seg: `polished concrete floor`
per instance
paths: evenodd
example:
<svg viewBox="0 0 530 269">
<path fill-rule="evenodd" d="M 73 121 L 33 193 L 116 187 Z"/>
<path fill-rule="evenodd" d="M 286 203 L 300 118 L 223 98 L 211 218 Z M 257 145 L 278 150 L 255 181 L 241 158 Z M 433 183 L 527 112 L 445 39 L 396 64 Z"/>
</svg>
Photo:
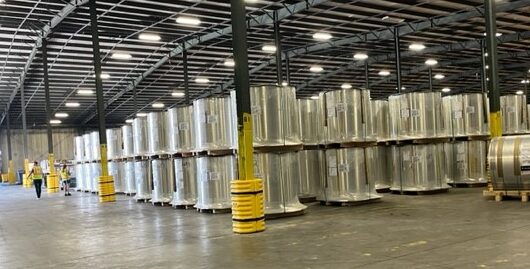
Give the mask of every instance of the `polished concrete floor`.
<svg viewBox="0 0 530 269">
<path fill-rule="evenodd" d="M 268 221 L 266 232 L 252 235 L 236 235 L 231 232 L 230 215 L 211 215 L 135 202 L 124 196 L 118 196 L 117 203 L 99 204 L 95 195 L 76 193 L 71 197 L 44 194 L 43 200 L 35 200 L 33 192 L 20 187 L 0 186 L 0 268 L 273 268 L 530 268 L 530 206 L 515 200 L 498 203 L 482 198 L 480 189 L 456 189 L 447 194 L 428 196 L 406 196 L 386 195 L 382 201 L 374 204 L 343 208 L 311 205 L 304 216 Z"/>
</svg>

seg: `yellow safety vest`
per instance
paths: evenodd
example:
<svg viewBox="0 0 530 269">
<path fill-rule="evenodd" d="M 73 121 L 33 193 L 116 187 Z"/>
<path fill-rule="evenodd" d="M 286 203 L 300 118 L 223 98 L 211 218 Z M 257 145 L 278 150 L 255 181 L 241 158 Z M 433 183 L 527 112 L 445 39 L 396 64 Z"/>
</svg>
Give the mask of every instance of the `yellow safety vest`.
<svg viewBox="0 0 530 269">
<path fill-rule="evenodd" d="M 38 179 L 42 180 L 43 178 L 42 168 L 40 166 L 36 166 L 34 167 L 33 168 L 33 180 L 40 180 Z"/>
<path fill-rule="evenodd" d="M 68 169 L 61 169 L 61 178 L 64 180 L 68 180 L 70 178 L 70 174 Z"/>
</svg>

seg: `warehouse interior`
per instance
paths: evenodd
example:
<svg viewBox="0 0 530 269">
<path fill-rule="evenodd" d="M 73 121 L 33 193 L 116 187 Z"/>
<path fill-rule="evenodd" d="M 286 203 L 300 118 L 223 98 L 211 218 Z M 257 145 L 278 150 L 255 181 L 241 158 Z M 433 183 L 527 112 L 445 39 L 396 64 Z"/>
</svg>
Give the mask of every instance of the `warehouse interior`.
<svg viewBox="0 0 530 269">
<path fill-rule="evenodd" d="M 530 193 L 530 107 L 528 103 L 530 19 L 530 0 L 334 0 L 210 0 L 192 1 L 160 0 L 0 0 L 0 267 L 11 268 L 373 268 L 529 268 L 530 254 L 526 249 L 530 224 L 526 207 Z"/>
</svg>

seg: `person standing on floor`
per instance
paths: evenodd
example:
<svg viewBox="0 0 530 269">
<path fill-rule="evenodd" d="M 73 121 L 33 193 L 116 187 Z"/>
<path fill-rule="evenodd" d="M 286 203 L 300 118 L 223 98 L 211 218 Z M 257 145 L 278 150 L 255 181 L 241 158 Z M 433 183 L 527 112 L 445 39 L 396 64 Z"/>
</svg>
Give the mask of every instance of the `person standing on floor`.
<svg viewBox="0 0 530 269">
<path fill-rule="evenodd" d="M 65 194 L 65 196 L 71 196 L 71 193 L 69 192 L 70 176 L 71 176 L 66 164 L 64 164 L 60 172 L 64 190 Z"/>
<path fill-rule="evenodd" d="M 36 190 L 37 198 L 38 199 L 40 199 L 41 195 L 43 179 L 43 173 L 42 169 L 39 165 L 37 161 L 35 161 L 32 169 L 28 176 L 28 177 L 32 179 Z"/>
</svg>

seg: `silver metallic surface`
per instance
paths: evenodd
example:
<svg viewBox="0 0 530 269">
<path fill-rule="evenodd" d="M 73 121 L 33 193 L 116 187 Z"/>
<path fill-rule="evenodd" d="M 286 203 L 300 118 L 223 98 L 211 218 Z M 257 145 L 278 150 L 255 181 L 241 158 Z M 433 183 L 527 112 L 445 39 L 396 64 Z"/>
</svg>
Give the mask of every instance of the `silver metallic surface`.
<svg viewBox="0 0 530 269">
<path fill-rule="evenodd" d="M 197 173 L 196 162 L 195 157 L 190 157 L 188 158 L 178 158 L 174 160 L 175 178 L 175 190 L 171 204 L 174 206 L 188 206 L 195 205 L 197 201 Z"/>
<path fill-rule="evenodd" d="M 100 160 L 101 156 L 100 155 L 100 149 L 99 132 L 97 131 L 95 131 L 90 133 L 90 143 L 91 149 L 90 147 L 91 153 L 90 155 L 93 161 L 95 161 Z"/>
<path fill-rule="evenodd" d="M 446 143 L 444 147 L 446 159 L 447 183 L 487 183 L 486 170 L 487 157 L 486 146 L 486 141 L 456 141 L 452 143 Z"/>
<path fill-rule="evenodd" d="M 349 142 L 368 141 L 375 141 L 376 139 L 373 125 L 374 121 L 372 113 L 370 97 L 370 91 L 366 90 L 360 90 L 350 89 L 348 90 L 339 90 L 327 92 L 325 94 L 326 109 L 328 132 L 328 142 L 333 143 Z"/>
<path fill-rule="evenodd" d="M 189 152 L 195 149 L 195 130 L 193 127 L 193 106 L 186 106 L 184 107 L 180 107 L 169 109 L 167 113 L 167 117 L 168 123 L 167 127 L 168 133 L 168 141 L 169 151 L 173 153 L 182 152 Z"/>
<path fill-rule="evenodd" d="M 446 125 L 445 131 L 444 129 L 442 133 L 446 136 L 449 137 L 453 137 L 454 135 L 453 122 L 453 118 L 455 115 L 453 112 L 453 100 L 451 96 L 447 96 L 443 98 L 442 99 L 442 121 L 444 125 L 445 127 Z"/>
<path fill-rule="evenodd" d="M 139 117 L 134 119 L 132 126 L 133 132 L 133 145 L 134 151 L 133 151 L 135 156 L 142 156 L 147 154 L 148 152 L 148 139 L 147 122 L 147 118 L 145 117 Z"/>
<path fill-rule="evenodd" d="M 391 164 L 392 160 L 389 148 L 385 146 L 378 146 L 366 148 L 366 156 L 369 182 L 373 182 L 373 184 L 376 190 L 382 190 L 391 188 L 392 174 L 392 169 Z"/>
<path fill-rule="evenodd" d="M 83 166 L 83 191 L 91 191 L 92 189 L 92 167 L 91 163 L 84 163 Z"/>
<path fill-rule="evenodd" d="M 450 110 L 451 118 L 452 132 L 453 136 L 457 137 L 462 136 L 466 136 L 465 122 L 464 115 L 465 112 L 464 107 L 464 101 L 463 95 L 456 95 L 452 96 L 447 96 L 443 99 L 449 99 L 451 104 L 451 112 Z"/>
<path fill-rule="evenodd" d="M 524 95 L 508 95 L 504 96 L 501 96 L 501 109 L 502 119 L 503 135 L 520 134 L 528 133 L 527 107 L 526 96 Z"/>
<path fill-rule="evenodd" d="M 148 160 L 138 160 L 134 162 L 135 179 L 136 189 L 136 194 L 134 198 L 137 200 L 147 200 L 151 199 L 152 189 L 152 177 L 151 162 Z"/>
<path fill-rule="evenodd" d="M 155 159 L 151 161 L 152 169 L 153 188 L 151 200 L 152 203 L 171 203 L 174 190 L 174 177 L 173 164 L 171 159 Z"/>
<path fill-rule="evenodd" d="M 294 87 L 270 86 L 250 87 L 251 107 L 253 119 L 253 138 L 255 147 L 290 145 L 297 145 L 302 144 L 300 132 L 300 127 L 299 123 L 300 117 L 298 107 L 297 109 L 296 91 Z"/>
<path fill-rule="evenodd" d="M 148 154 L 151 155 L 165 154 L 169 153 L 167 125 L 167 113 L 163 112 L 150 112 L 147 117 L 148 135 Z"/>
<path fill-rule="evenodd" d="M 135 194 L 136 192 L 135 173 L 134 162 L 132 161 L 127 161 L 123 163 L 123 174 L 122 174 L 124 178 L 124 193 L 127 194 Z"/>
<path fill-rule="evenodd" d="M 99 192 L 99 178 L 101 175 L 101 163 L 97 163 L 93 162 L 94 163 L 90 163 L 91 169 L 90 167 L 91 177 L 91 191 L 94 192 Z"/>
<path fill-rule="evenodd" d="M 106 131 L 107 145 L 107 154 L 108 160 L 112 160 L 116 159 L 121 158 L 122 154 L 122 139 L 121 128 L 116 128 L 112 129 L 107 129 Z"/>
<path fill-rule="evenodd" d="M 194 115 L 194 124 L 196 143 L 196 149 L 200 151 L 207 150 L 218 150 L 235 149 L 236 147 L 234 135 L 234 128 L 236 128 L 236 124 L 233 120 L 231 98 L 227 97 L 222 98 L 216 97 L 195 100 L 193 103 Z"/>
<path fill-rule="evenodd" d="M 522 135 L 520 136 L 510 136 L 495 138 L 491 141 L 489 148 L 488 159 L 489 166 L 491 173 L 493 188 L 497 190 L 528 190 L 530 187 L 530 135 Z"/>
<path fill-rule="evenodd" d="M 321 143 L 323 138 L 324 133 L 321 113 L 324 113 L 324 111 L 320 109 L 320 100 L 306 99 L 297 99 L 300 118 L 299 119 L 300 125 L 300 130 L 301 140 L 303 144 L 308 145 L 317 145 Z"/>
<path fill-rule="evenodd" d="M 363 148 L 346 148 L 344 149 L 331 149 L 326 151 L 326 183 L 321 194 L 317 199 L 322 201 L 337 202 L 346 202 L 363 201 L 381 198 L 375 191 L 374 183 L 366 176 L 372 172 L 367 170 L 368 166 L 365 166 L 365 156 Z"/>
<path fill-rule="evenodd" d="M 109 161 L 108 164 L 108 171 L 109 175 L 113 177 L 114 183 L 115 193 L 124 193 L 125 191 L 124 185 L 123 166 L 123 162 L 119 162 Z"/>
<path fill-rule="evenodd" d="M 371 100 L 372 112 L 374 122 L 373 126 L 377 141 L 387 141 L 391 140 L 391 129 L 389 109 L 389 102 L 384 100 L 376 100 L 372 101 Z"/>
<path fill-rule="evenodd" d="M 323 150 L 304 150 L 298 152 L 298 157 L 300 169 L 299 191 L 298 193 L 299 197 L 316 197 L 321 189 L 321 182 L 324 177 L 325 179 L 325 156 Z"/>
<path fill-rule="evenodd" d="M 300 170 L 297 152 L 282 153 L 282 154 L 272 153 L 258 153 L 254 154 L 255 162 L 255 177 L 263 180 L 264 188 L 265 215 L 298 212 L 308 208 L 299 202 L 298 197 L 299 192 Z"/>
<path fill-rule="evenodd" d="M 197 202 L 194 206 L 198 209 L 227 209 L 231 208 L 230 182 L 238 177 L 237 176 L 236 158 L 230 154 L 229 156 L 211 157 L 199 157 L 196 159 L 197 175 Z"/>
<path fill-rule="evenodd" d="M 489 104 L 487 100 L 486 94 L 472 93 L 474 94 L 464 94 L 464 119 L 467 136 L 478 135 L 490 135 L 489 124 Z"/>
<path fill-rule="evenodd" d="M 391 150 L 393 158 L 392 164 L 394 173 L 391 190 L 396 191 L 426 191 L 444 189 L 450 188 L 446 183 L 446 174 L 444 148 L 444 143 L 438 144 L 414 145 L 397 146 L 393 146 Z"/>
<path fill-rule="evenodd" d="M 91 143 L 90 134 L 88 133 L 89 134 L 85 134 L 81 137 L 83 137 L 83 144 L 84 150 L 83 148 L 84 156 L 84 161 L 90 161 L 93 159 L 92 154 L 92 147 Z"/>
<path fill-rule="evenodd" d="M 83 161 L 85 157 L 84 154 L 84 145 L 83 136 L 76 136 L 74 139 L 74 144 L 75 150 L 74 155 L 75 161 L 79 162 Z"/>
<path fill-rule="evenodd" d="M 134 155 L 133 132 L 132 127 L 133 126 L 128 124 L 121 127 L 121 132 L 123 145 L 122 156 L 120 156 L 126 158 L 129 157 L 133 157 Z"/>
<path fill-rule="evenodd" d="M 85 179 L 84 181 L 85 176 L 84 171 L 84 164 L 75 164 L 74 168 L 75 170 L 76 188 L 76 190 L 80 190 L 83 191 L 84 189 Z"/>
</svg>

